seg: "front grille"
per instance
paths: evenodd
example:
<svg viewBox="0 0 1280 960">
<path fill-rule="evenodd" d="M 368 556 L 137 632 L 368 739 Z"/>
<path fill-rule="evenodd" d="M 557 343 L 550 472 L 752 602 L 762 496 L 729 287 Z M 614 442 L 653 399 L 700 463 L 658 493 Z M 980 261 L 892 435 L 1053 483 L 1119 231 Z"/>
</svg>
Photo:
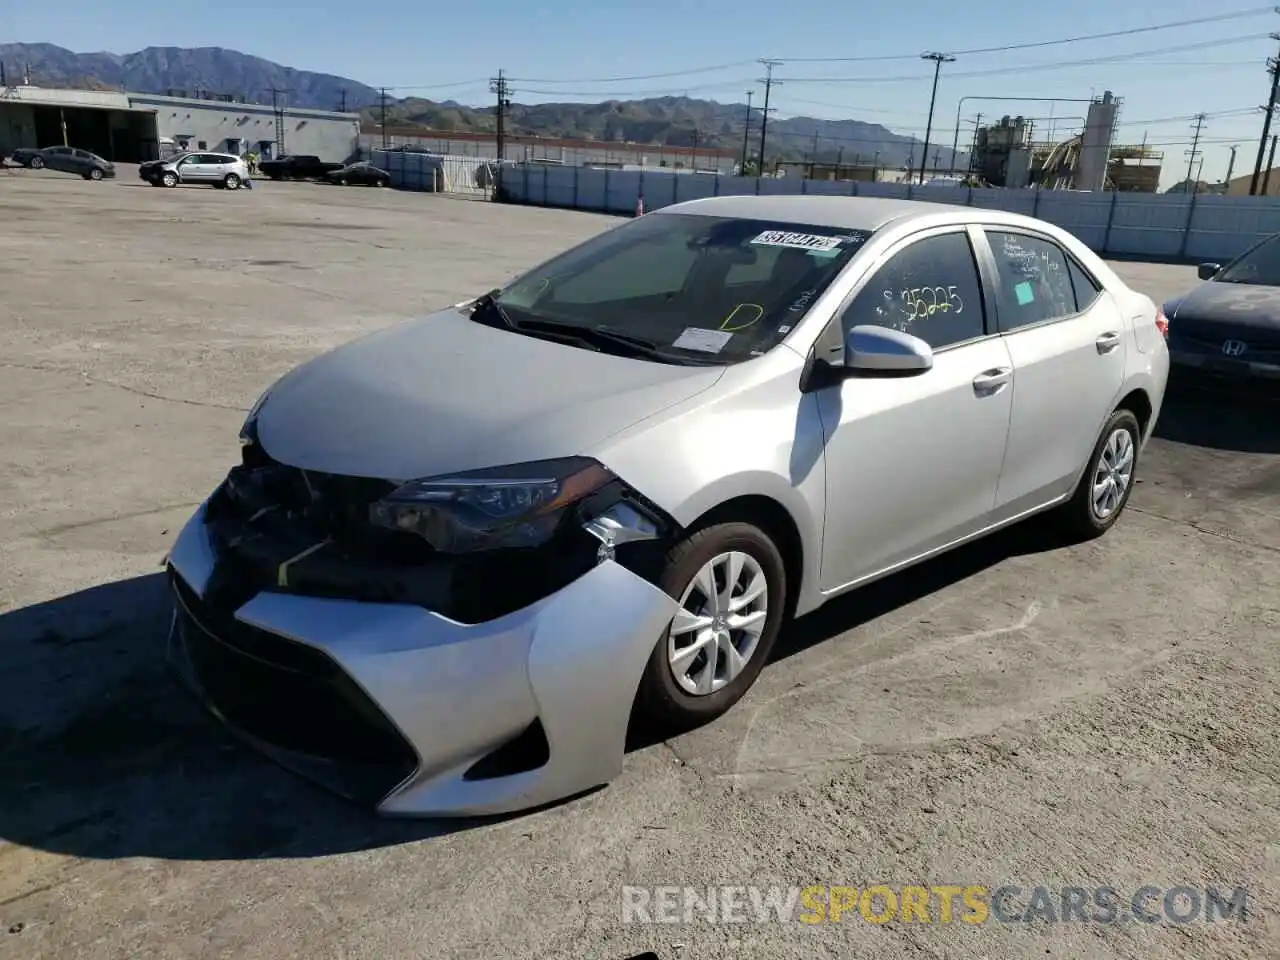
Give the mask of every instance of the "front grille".
<svg viewBox="0 0 1280 960">
<path fill-rule="evenodd" d="M 415 770 L 418 762 L 412 747 L 376 705 L 333 660 L 320 651 L 235 620 L 231 613 L 204 602 L 175 574 L 171 575 L 188 662 L 206 698 L 228 725 L 275 749 L 343 768 L 344 793 L 362 801 L 378 802 Z"/>
</svg>

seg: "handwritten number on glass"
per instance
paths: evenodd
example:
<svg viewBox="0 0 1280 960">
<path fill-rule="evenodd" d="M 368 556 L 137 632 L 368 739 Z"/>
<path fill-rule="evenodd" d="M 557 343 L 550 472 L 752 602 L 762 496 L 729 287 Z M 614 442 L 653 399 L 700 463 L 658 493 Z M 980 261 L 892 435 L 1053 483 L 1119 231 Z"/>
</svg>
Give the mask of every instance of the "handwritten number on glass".
<svg viewBox="0 0 1280 960">
<path fill-rule="evenodd" d="M 905 289 L 901 291 L 900 296 L 908 323 L 931 316 L 941 312 L 960 314 L 964 308 L 964 302 L 955 285 Z"/>
</svg>

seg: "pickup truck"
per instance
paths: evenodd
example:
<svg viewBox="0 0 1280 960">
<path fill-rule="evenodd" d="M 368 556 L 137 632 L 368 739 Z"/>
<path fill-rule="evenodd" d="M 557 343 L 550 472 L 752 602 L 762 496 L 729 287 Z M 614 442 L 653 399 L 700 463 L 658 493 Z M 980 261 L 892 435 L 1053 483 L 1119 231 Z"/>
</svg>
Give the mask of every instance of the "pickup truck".
<svg viewBox="0 0 1280 960">
<path fill-rule="evenodd" d="M 321 179 L 329 172 L 343 168 L 344 164 L 321 161 L 317 155 L 290 155 L 274 159 L 259 162 L 258 171 L 273 180 L 287 179 L 294 180 Z"/>
</svg>

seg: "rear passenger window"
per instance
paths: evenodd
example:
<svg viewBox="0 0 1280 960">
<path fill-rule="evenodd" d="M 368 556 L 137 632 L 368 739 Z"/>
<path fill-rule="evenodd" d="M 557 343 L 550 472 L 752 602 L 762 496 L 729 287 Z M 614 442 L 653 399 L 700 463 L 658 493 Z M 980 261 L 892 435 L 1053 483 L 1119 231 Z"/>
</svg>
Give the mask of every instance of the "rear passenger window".
<svg viewBox="0 0 1280 960">
<path fill-rule="evenodd" d="M 972 249 L 966 232 L 951 232 L 916 241 L 893 256 L 858 294 L 842 315 L 842 332 L 846 337 L 850 328 L 860 325 L 886 326 L 919 337 L 935 349 L 983 336 L 985 332 L 982 293 Z"/>
<path fill-rule="evenodd" d="M 997 271 L 997 299 L 1001 332 L 1071 316 L 1078 311 L 1068 260 L 1064 252 L 1050 241 L 1028 235 L 987 230 L 987 234 L 995 259 Z"/>
<path fill-rule="evenodd" d="M 1101 288 L 1097 281 L 1073 260 L 1069 259 L 1068 264 L 1075 295 L 1077 310 L 1082 311 L 1088 309 L 1101 293 Z"/>
</svg>

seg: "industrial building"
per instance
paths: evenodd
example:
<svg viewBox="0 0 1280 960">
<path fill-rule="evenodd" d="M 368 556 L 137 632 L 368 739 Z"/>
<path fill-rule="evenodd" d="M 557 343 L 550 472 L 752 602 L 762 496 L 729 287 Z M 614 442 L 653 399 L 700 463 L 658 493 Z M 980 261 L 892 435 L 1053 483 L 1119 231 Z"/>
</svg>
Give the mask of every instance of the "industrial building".
<svg viewBox="0 0 1280 960">
<path fill-rule="evenodd" d="M 242 154 L 252 150 L 265 158 L 289 152 L 317 155 L 327 161 L 344 161 L 358 151 L 359 119 L 357 114 L 245 103 L 226 96 L 185 97 L 119 92 L 43 88 L 25 84 L 0 88 L 0 150 L 70 145 L 94 152 L 113 162 L 140 162 L 157 158 L 170 149 L 206 150 Z"/>
</svg>

